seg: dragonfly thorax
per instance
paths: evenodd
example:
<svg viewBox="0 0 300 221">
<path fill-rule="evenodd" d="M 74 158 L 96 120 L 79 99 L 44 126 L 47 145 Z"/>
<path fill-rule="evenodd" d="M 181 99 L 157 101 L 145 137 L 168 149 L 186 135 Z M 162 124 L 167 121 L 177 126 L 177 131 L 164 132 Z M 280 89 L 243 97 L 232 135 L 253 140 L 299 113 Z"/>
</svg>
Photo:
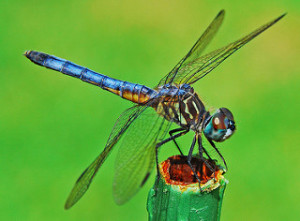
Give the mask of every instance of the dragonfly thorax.
<svg viewBox="0 0 300 221">
<path fill-rule="evenodd" d="M 175 123 L 184 128 L 190 129 L 196 131 L 201 132 L 202 128 L 203 122 L 206 112 L 204 105 L 197 94 L 191 86 L 186 84 L 181 85 L 165 85 L 162 87 L 158 88 L 157 101 L 153 106 L 157 113 L 164 117 L 166 119 Z"/>
</svg>

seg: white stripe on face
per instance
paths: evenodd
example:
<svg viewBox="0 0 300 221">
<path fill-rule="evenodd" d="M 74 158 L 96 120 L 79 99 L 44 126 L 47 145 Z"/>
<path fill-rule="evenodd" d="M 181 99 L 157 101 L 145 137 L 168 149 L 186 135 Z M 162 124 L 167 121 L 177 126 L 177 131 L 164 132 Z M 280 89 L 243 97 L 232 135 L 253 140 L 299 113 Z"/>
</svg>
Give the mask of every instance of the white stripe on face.
<svg viewBox="0 0 300 221">
<path fill-rule="evenodd" d="M 224 140 L 231 136 L 233 132 L 231 129 L 227 129 L 226 133 L 223 137 Z"/>
</svg>

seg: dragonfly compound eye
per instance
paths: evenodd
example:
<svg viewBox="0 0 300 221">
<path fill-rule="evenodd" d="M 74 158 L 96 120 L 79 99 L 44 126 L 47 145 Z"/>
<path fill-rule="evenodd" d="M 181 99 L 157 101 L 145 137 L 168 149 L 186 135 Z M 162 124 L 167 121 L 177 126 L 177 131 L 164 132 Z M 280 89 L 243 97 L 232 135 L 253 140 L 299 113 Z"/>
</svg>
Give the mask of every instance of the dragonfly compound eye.
<svg viewBox="0 0 300 221">
<path fill-rule="evenodd" d="M 214 117 L 213 116 L 212 122 L 214 129 L 218 130 L 221 129 L 225 129 L 227 128 L 225 124 L 225 116 L 223 115 L 218 115 Z"/>
<path fill-rule="evenodd" d="M 228 109 L 224 108 L 219 108 L 216 112 L 211 118 L 210 120 L 205 127 L 204 132 L 205 136 L 215 141 L 220 142 L 221 142 L 227 139 L 234 133 L 235 129 L 235 125 L 232 114 Z"/>
</svg>

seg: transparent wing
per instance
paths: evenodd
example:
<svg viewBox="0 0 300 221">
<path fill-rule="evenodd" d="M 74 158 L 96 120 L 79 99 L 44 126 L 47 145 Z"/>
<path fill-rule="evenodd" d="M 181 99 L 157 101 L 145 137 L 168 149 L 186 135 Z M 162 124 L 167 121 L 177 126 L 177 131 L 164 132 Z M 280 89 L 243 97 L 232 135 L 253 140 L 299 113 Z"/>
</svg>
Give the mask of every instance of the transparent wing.
<svg viewBox="0 0 300 221">
<path fill-rule="evenodd" d="M 81 175 L 76 182 L 65 204 L 65 209 L 69 209 L 71 207 L 84 195 L 98 170 L 103 163 L 114 146 L 116 144 L 123 134 L 137 117 L 148 107 L 146 106 L 135 106 L 128 109 L 123 112 L 118 119 L 115 124 L 108 139 L 107 143 L 104 150 Z"/>
<path fill-rule="evenodd" d="M 222 48 L 212 52 L 197 59 L 192 62 L 181 69 L 179 74 L 181 77 L 178 76 L 173 82 L 192 84 L 194 83 L 206 75 L 215 68 L 221 63 L 228 57 L 240 48 L 267 29 L 280 20 L 285 14 L 264 25 L 259 28 L 246 36 Z"/>
<path fill-rule="evenodd" d="M 286 15 L 284 14 L 279 17 L 268 23 L 262 26 L 248 35 L 220 49 L 214 51 L 208 54 L 195 59 L 188 63 L 183 64 L 177 72 L 170 83 L 181 84 L 187 83 L 185 84 L 192 84 L 202 78 L 209 73 L 221 63 L 228 57 L 244 45 L 257 36 L 277 22 Z"/>
<path fill-rule="evenodd" d="M 147 108 L 131 126 L 126 133 L 119 149 L 115 165 L 115 173 L 113 190 L 114 198 L 117 204 L 122 204 L 129 200 L 143 185 L 149 176 L 155 164 L 155 147 L 158 142 L 162 140 L 172 123 L 160 116 L 151 108 Z"/>
<path fill-rule="evenodd" d="M 213 38 L 219 29 L 222 23 L 224 18 L 225 12 L 224 10 L 221 10 L 205 31 L 197 41 L 192 48 L 186 55 L 186 56 L 181 59 L 177 65 L 173 68 L 171 72 L 167 75 L 159 82 L 158 86 L 161 86 L 168 83 L 172 83 L 181 68 L 192 62 L 199 57 Z"/>
</svg>

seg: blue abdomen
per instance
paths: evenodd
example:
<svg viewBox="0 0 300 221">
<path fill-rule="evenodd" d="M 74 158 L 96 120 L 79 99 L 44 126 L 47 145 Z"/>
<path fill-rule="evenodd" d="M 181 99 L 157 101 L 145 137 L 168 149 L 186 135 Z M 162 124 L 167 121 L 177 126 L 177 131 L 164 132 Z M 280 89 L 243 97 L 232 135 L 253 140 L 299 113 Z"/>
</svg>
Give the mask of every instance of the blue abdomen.
<svg viewBox="0 0 300 221">
<path fill-rule="evenodd" d="M 130 82 L 123 81 L 111 78 L 107 76 L 100 74 L 89 69 L 78 65 L 66 60 L 50 55 L 41 52 L 33 51 L 26 51 L 25 56 L 33 62 L 44 67 L 55 70 L 67 75 L 77 78 L 81 79 L 81 80 L 98 86 L 105 90 L 109 91 L 135 103 L 144 103 L 148 101 L 152 97 L 157 93 L 157 92 L 143 85 L 130 83 Z"/>
</svg>

